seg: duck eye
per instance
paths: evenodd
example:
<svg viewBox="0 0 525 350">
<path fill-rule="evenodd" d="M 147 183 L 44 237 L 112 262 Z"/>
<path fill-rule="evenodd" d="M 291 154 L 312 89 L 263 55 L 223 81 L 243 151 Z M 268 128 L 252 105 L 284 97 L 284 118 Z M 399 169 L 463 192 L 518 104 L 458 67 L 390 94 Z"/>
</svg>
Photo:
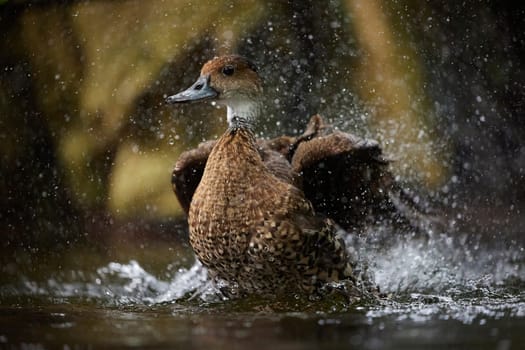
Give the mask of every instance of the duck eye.
<svg viewBox="0 0 525 350">
<path fill-rule="evenodd" d="M 227 76 L 229 76 L 233 75 L 234 71 L 235 70 L 233 66 L 229 65 L 225 66 L 222 70 L 222 73 Z"/>
</svg>

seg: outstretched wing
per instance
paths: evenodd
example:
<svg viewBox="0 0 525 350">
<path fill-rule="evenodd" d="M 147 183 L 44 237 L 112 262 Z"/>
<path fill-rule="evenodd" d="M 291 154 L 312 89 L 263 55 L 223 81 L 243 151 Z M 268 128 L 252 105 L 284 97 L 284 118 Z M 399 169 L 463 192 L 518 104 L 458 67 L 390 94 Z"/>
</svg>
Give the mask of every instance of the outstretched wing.
<svg viewBox="0 0 525 350">
<path fill-rule="evenodd" d="M 334 220 L 346 230 L 352 230 L 363 227 L 368 224 L 386 220 L 397 226 L 415 228 L 420 224 L 414 219 L 422 210 L 395 180 L 388 168 L 389 161 L 385 159 L 378 143 L 372 140 L 363 139 L 347 133 L 332 130 L 329 126 L 325 125 L 319 116 L 314 116 L 301 140 L 300 136 L 291 159 L 292 169 L 300 175 L 304 194 L 312 203 L 316 211 Z"/>
</svg>

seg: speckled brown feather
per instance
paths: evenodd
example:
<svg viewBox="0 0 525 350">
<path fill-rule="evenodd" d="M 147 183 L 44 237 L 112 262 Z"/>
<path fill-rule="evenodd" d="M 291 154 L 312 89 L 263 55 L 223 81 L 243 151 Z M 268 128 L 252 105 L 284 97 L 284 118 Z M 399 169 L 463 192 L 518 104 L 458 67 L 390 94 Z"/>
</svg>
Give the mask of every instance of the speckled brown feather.
<svg viewBox="0 0 525 350">
<path fill-rule="evenodd" d="M 275 176 L 266 168 L 258 151 L 254 136 L 250 131 L 242 129 L 228 130 L 216 144 L 210 155 L 201 181 L 193 197 L 189 213 L 190 242 L 199 259 L 216 276 L 229 282 L 242 293 L 273 294 L 277 292 L 291 291 L 312 293 L 324 283 L 350 277 L 352 269 L 342 239 L 336 236 L 336 228 L 327 221 L 316 217 L 312 207 L 299 189 Z"/>
<path fill-rule="evenodd" d="M 302 143 L 308 141 L 314 137 L 326 134 L 328 130 L 331 131 L 331 127 L 325 123 L 319 115 L 315 115 L 310 120 L 304 133 L 300 137 L 282 136 L 270 140 L 260 139 L 257 140 L 257 148 L 265 166 L 277 177 L 302 189 L 302 179 L 296 170 L 292 169 L 291 161 L 298 146 Z M 212 149 L 216 142 L 211 140 L 199 144 L 197 148 L 186 151 L 182 153 L 177 161 L 172 173 L 172 186 L 182 208 L 188 214 L 192 197 L 201 179 L 207 160 Z M 321 152 L 326 149 L 326 145 L 321 145 Z"/>
</svg>

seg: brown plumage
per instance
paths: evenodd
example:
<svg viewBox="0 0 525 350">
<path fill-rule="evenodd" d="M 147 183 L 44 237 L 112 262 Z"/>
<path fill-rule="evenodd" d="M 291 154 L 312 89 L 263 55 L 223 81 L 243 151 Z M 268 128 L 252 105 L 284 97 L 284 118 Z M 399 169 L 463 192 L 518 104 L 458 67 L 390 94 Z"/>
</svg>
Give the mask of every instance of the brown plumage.
<svg viewBox="0 0 525 350">
<path fill-rule="evenodd" d="M 192 87 L 167 99 L 172 103 L 211 99 L 227 106 L 229 128 L 218 141 L 209 141 L 181 155 L 174 169 L 172 180 L 175 192 L 188 217 L 191 244 L 199 260 L 208 268 L 212 275 L 228 282 L 233 291 L 243 294 L 315 293 L 327 282 L 353 279 L 351 263 L 343 240 L 330 217 L 343 227 L 352 229 L 363 223 L 371 214 L 382 212 L 396 213 L 396 208 L 388 196 L 395 185 L 377 143 L 333 130 L 318 116 L 313 117 L 304 133 L 298 137 L 285 136 L 271 140 L 256 140 L 252 128 L 260 109 L 261 82 L 253 64 L 239 56 L 232 55 L 213 59 L 204 65 L 199 78 Z"/>
<path fill-rule="evenodd" d="M 277 177 L 265 166 L 257 149 L 254 136 L 250 130 L 241 128 L 228 130 L 215 145 L 208 159 L 204 173 L 192 200 L 189 212 L 190 242 L 200 260 L 214 274 L 232 283 L 245 293 L 259 293 L 270 294 L 280 290 L 312 292 L 323 283 L 351 277 L 351 269 L 343 241 L 335 235 L 335 229 L 330 223 L 315 216 L 312 206 L 297 187 Z"/>
<path fill-rule="evenodd" d="M 316 212 L 331 219 L 344 229 L 351 232 L 359 231 L 376 222 L 381 222 L 406 231 L 419 231 L 425 220 L 431 219 L 422 206 L 415 203 L 409 194 L 404 191 L 395 180 L 388 168 L 389 162 L 383 155 L 380 147 L 376 141 L 359 138 L 354 135 L 335 130 L 325 123 L 318 114 L 311 118 L 304 133 L 298 137 L 284 136 L 269 140 L 257 139 L 258 151 L 265 165 L 273 174 L 287 182 L 293 184 L 304 192 L 305 196 L 312 204 Z M 196 148 L 182 153 L 177 161 L 172 174 L 173 189 L 184 211 L 188 214 L 191 200 L 200 180 L 210 153 L 217 141 L 205 141 Z"/>
</svg>

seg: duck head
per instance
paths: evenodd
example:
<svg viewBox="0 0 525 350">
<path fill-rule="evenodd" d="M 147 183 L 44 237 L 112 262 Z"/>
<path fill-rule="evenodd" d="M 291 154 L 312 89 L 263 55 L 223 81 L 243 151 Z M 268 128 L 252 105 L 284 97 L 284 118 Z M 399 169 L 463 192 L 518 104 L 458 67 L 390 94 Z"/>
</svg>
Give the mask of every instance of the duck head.
<svg viewBox="0 0 525 350">
<path fill-rule="evenodd" d="M 261 103 L 262 87 L 262 82 L 257 72 L 255 65 L 244 57 L 236 55 L 228 55 L 215 58 L 205 63 L 201 70 L 200 76 L 192 86 L 185 90 L 175 95 L 170 96 L 165 100 L 171 104 L 197 101 L 210 100 L 227 107 L 227 118 L 229 126 L 232 127 L 243 125 L 251 126 L 258 115 Z"/>
</svg>

